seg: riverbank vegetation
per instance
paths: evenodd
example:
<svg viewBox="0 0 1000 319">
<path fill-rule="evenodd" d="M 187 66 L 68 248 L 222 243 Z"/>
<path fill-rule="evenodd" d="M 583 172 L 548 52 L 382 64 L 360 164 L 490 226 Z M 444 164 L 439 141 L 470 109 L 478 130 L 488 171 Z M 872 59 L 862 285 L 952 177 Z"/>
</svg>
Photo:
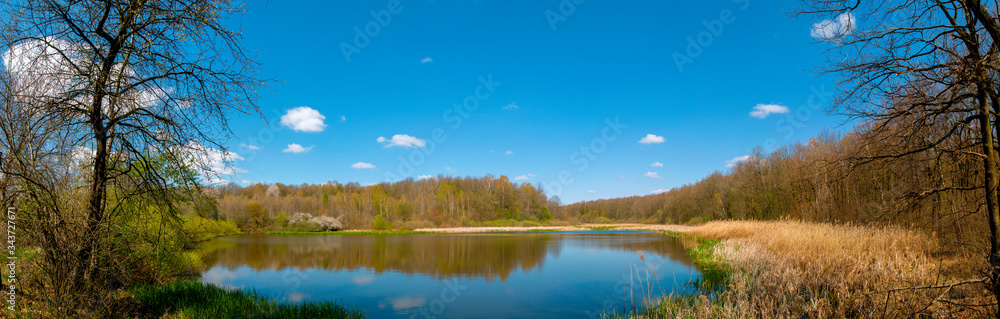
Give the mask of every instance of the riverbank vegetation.
<svg viewBox="0 0 1000 319">
<path fill-rule="evenodd" d="M 675 296 L 653 301 L 653 307 L 640 316 L 644 318 L 778 318 L 803 317 L 820 318 L 853 317 L 948 317 L 963 318 L 992 316 L 991 293 L 980 281 L 966 279 L 975 276 L 975 262 L 946 248 L 929 233 L 890 226 L 881 227 L 790 221 L 722 221 L 708 223 L 692 228 L 682 236 L 693 236 L 702 242 L 690 251 L 697 265 L 704 271 L 706 291 L 702 294 Z M 715 285 L 724 285 L 720 290 Z"/>
<path fill-rule="evenodd" d="M 134 296 L 134 300 L 139 306 L 139 313 L 150 315 L 156 318 L 213 318 L 224 319 L 263 318 L 288 319 L 327 318 L 333 319 L 348 318 L 364 318 L 363 311 L 349 308 L 327 301 L 304 301 L 300 303 L 289 303 L 280 301 L 249 291 L 227 289 L 195 281 L 181 281 L 166 285 L 150 285 L 137 287 L 129 290 Z"/>
</svg>

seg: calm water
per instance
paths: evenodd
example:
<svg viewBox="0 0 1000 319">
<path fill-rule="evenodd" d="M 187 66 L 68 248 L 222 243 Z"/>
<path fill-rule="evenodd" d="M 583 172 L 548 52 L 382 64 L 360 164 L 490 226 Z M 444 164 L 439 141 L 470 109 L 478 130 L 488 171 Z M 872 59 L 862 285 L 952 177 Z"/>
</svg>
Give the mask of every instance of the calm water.
<svg viewBox="0 0 1000 319">
<path fill-rule="evenodd" d="M 509 233 L 379 235 L 250 235 L 220 238 L 206 243 L 208 270 L 202 273 L 201 280 L 227 287 L 250 289 L 286 300 L 331 300 L 363 309 L 369 318 L 595 318 L 602 312 L 631 307 L 633 298 L 638 306 L 643 295 L 662 295 L 690 288 L 686 283 L 696 279 L 698 273 L 686 255 L 683 243 L 675 238 L 650 232 L 610 231 L 586 232 L 531 232 Z"/>
</svg>

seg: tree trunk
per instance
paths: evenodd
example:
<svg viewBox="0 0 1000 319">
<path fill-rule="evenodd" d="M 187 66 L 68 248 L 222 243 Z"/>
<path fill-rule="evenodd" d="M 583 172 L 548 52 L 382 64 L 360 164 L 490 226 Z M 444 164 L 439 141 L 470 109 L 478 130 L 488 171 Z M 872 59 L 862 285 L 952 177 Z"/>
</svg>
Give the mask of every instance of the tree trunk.
<svg viewBox="0 0 1000 319">
<path fill-rule="evenodd" d="M 983 142 L 985 182 L 984 189 L 986 193 L 987 215 L 990 231 L 990 247 L 988 259 L 990 266 L 989 273 L 991 289 L 999 306 L 1000 304 L 1000 285 L 998 281 L 1000 277 L 1000 236 L 998 236 L 998 225 L 1000 225 L 1000 210 L 997 205 L 998 195 L 998 183 L 997 154 L 994 148 L 994 137 L 990 112 L 986 91 L 982 84 L 978 86 L 978 107 L 980 114 L 980 132 L 983 138 Z M 997 317 L 1000 318 L 1000 307 L 998 307 Z"/>
</svg>

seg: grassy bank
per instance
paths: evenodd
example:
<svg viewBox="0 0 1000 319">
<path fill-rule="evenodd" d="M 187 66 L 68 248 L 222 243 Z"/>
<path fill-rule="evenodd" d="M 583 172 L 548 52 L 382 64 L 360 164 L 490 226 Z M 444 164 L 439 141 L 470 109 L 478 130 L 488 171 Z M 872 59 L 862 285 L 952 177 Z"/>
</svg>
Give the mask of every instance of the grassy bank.
<svg viewBox="0 0 1000 319">
<path fill-rule="evenodd" d="M 950 285 L 977 278 L 975 261 L 971 257 L 950 255 L 931 235 L 893 227 L 868 227 L 783 221 L 766 222 L 725 221 L 709 223 L 689 229 L 684 236 L 698 237 L 699 243 L 689 251 L 697 265 L 703 270 L 704 286 L 717 291 L 691 296 L 673 296 L 659 300 L 651 310 L 638 317 L 651 318 L 732 318 L 917 317 L 955 317 L 959 318 L 990 317 L 993 307 L 984 285 L 977 283 Z"/>
<path fill-rule="evenodd" d="M 283 302 L 251 292 L 225 289 L 216 286 L 195 281 L 181 281 L 172 284 L 136 287 L 131 290 L 142 314 L 159 318 L 294 318 L 364 318 L 363 312 L 355 309 L 350 309 L 332 302 L 311 302 L 293 303 Z"/>
</svg>

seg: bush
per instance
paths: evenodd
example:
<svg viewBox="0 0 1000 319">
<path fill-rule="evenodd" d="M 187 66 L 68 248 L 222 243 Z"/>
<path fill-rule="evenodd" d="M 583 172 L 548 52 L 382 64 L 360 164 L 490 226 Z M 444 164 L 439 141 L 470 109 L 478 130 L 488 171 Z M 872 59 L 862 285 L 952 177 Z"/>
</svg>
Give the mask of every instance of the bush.
<svg viewBox="0 0 1000 319">
<path fill-rule="evenodd" d="M 518 223 L 518 226 L 521 227 L 538 227 L 542 225 L 540 223 L 530 220 L 526 220 Z"/>
<path fill-rule="evenodd" d="M 601 216 L 592 220 L 591 223 L 602 224 L 614 223 L 614 221 L 603 216 Z"/>
<path fill-rule="evenodd" d="M 543 223 L 544 226 L 549 226 L 560 227 L 573 225 L 569 222 L 560 220 L 556 220 L 552 219 L 554 220 L 548 220 Z"/>
<path fill-rule="evenodd" d="M 284 229 L 288 231 L 303 232 L 335 231 L 343 229 L 343 225 L 339 219 L 327 216 L 315 216 L 305 213 L 297 213 L 290 216 L 288 226 Z"/>
<path fill-rule="evenodd" d="M 696 225 L 704 223 L 705 221 L 702 217 L 698 216 L 695 216 L 688 220 L 686 224 L 689 225 Z"/>
<path fill-rule="evenodd" d="M 286 231 L 299 232 L 318 232 L 322 230 L 322 227 L 318 224 L 309 220 L 304 220 L 302 221 L 298 221 L 294 223 L 289 223 L 285 228 Z"/>
<path fill-rule="evenodd" d="M 380 215 L 376 216 L 372 223 L 372 229 L 375 230 L 381 231 L 385 230 L 389 230 L 392 228 L 392 224 L 388 221 L 383 217 L 383 216 Z"/>
<path fill-rule="evenodd" d="M 342 223 L 336 218 L 328 216 L 318 216 L 313 218 L 310 220 L 320 226 L 323 230 L 330 231 L 337 231 L 343 229 Z"/>
<path fill-rule="evenodd" d="M 188 235 L 192 242 L 199 242 L 218 237 L 228 235 L 240 233 L 239 229 L 234 222 L 223 220 L 214 220 L 192 215 L 187 216 L 181 216 L 182 226 L 184 233 Z"/>
</svg>

